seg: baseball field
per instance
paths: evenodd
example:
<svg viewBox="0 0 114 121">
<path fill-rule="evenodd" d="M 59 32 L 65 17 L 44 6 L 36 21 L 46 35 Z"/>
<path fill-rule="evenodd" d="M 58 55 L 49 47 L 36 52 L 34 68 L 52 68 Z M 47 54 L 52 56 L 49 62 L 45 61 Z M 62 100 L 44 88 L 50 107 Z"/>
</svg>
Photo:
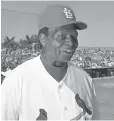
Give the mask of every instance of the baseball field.
<svg viewBox="0 0 114 121">
<path fill-rule="evenodd" d="M 99 112 L 100 113 L 99 120 L 114 120 L 114 77 L 106 77 L 104 78 L 99 78 L 93 79 L 94 85 L 95 85 L 96 93 L 97 97 L 96 97 L 98 102 L 98 106 Z"/>
</svg>

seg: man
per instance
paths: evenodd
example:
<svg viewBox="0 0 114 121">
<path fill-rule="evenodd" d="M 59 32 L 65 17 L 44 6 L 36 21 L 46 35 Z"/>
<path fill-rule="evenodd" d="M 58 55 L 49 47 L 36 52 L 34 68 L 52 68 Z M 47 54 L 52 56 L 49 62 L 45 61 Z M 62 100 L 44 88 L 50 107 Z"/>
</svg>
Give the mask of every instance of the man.
<svg viewBox="0 0 114 121">
<path fill-rule="evenodd" d="M 95 92 L 92 80 L 86 72 L 81 69 L 77 68 L 72 64 L 69 63 L 69 62 L 75 51 L 78 46 L 78 39 L 77 41 L 78 34 L 77 30 L 82 30 L 88 27 L 84 22 L 76 22 L 75 16 L 73 12 L 69 7 L 63 6 L 48 6 L 46 10 L 41 14 L 39 21 L 39 40 L 42 46 L 42 50 L 41 55 L 33 59 L 28 61 L 14 69 L 10 75 L 6 77 L 2 85 L 2 119 L 9 120 L 13 120 L 11 119 L 18 120 L 79 120 L 92 119 L 93 113 L 93 97 L 95 96 Z"/>
</svg>

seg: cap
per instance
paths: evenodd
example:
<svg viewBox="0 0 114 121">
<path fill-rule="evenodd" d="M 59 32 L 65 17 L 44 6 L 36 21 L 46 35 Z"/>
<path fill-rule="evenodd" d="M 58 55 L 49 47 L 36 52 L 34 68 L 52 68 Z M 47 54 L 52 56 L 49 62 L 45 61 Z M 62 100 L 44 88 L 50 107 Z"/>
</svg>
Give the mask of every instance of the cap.
<svg viewBox="0 0 114 121">
<path fill-rule="evenodd" d="M 53 27 L 57 27 L 70 24 L 74 24 L 76 27 L 77 28 L 75 29 L 82 30 L 87 28 L 87 24 L 85 23 L 80 21 L 76 21 L 76 18 L 74 13 L 72 9 L 66 6 L 54 5 L 52 6 L 48 6 L 45 10 L 45 11 L 40 14 L 39 19 L 39 25 L 38 23 L 39 30 L 45 27 L 51 28 Z"/>
</svg>

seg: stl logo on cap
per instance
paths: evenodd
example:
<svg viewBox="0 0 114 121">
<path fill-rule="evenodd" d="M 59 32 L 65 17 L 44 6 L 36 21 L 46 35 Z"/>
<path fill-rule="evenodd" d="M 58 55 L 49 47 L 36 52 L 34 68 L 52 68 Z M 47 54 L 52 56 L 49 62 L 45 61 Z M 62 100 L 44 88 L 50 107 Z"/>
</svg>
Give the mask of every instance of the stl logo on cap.
<svg viewBox="0 0 114 121">
<path fill-rule="evenodd" d="M 63 11 L 65 14 L 66 18 L 68 18 L 72 19 L 73 18 L 73 14 L 72 14 L 70 9 L 66 8 L 65 7 Z"/>
</svg>

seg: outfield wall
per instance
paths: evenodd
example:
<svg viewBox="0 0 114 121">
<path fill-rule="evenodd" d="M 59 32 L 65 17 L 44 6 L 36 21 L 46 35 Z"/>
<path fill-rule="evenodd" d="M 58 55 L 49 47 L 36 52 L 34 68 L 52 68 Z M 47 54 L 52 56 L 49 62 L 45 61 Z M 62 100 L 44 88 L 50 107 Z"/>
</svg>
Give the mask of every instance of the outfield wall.
<svg viewBox="0 0 114 121">
<path fill-rule="evenodd" d="M 89 73 L 89 75 L 93 78 L 105 77 L 114 76 L 114 67 L 112 68 L 88 68 L 84 70 L 88 73 Z"/>
</svg>

